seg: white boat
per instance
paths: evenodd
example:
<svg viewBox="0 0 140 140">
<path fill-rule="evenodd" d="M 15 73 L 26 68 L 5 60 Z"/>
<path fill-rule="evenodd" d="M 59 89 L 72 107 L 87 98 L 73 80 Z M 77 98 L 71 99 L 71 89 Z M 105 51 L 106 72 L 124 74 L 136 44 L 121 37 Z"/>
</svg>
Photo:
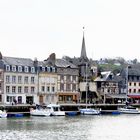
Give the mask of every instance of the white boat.
<svg viewBox="0 0 140 140">
<path fill-rule="evenodd" d="M 51 111 L 51 115 L 54 116 L 65 116 L 65 111 L 61 111 L 60 109 L 60 105 L 56 104 L 51 104 L 47 105 L 47 108 Z"/>
<path fill-rule="evenodd" d="M 96 115 L 100 114 L 100 111 L 95 109 L 89 108 L 83 108 L 85 109 L 80 109 L 80 113 L 84 115 Z"/>
<path fill-rule="evenodd" d="M 123 114 L 140 114 L 140 113 L 139 109 L 131 106 L 124 106 L 126 107 L 118 108 L 118 111 Z"/>
<path fill-rule="evenodd" d="M 7 118 L 7 112 L 5 111 L 0 110 L 0 118 Z"/>
<path fill-rule="evenodd" d="M 35 116 L 65 116 L 65 112 L 60 110 L 60 105 L 54 104 L 49 104 L 49 106 L 48 104 L 46 108 L 43 108 L 38 105 L 37 105 L 36 109 L 31 108 L 30 111 L 30 115 Z"/>
<path fill-rule="evenodd" d="M 51 116 L 51 111 L 47 109 L 40 108 L 36 108 L 36 109 L 31 108 L 30 111 L 30 115 L 33 116 L 42 116 L 46 117 L 47 116 Z"/>
</svg>

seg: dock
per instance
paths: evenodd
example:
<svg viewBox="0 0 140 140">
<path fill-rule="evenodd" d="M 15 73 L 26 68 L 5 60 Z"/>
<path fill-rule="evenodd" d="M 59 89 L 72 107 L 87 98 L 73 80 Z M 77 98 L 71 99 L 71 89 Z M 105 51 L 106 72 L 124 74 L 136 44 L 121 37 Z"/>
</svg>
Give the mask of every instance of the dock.
<svg viewBox="0 0 140 140">
<path fill-rule="evenodd" d="M 102 111 L 107 112 L 112 112 L 113 109 L 114 111 L 117 110 L 118 107 L 122 107 L 126 105 L 124 104 L 88 104 L 80 103 L 78 104 L 74 103 L 62 104 L 63 103 L 59 104 L 61 107 L 61 109 L 68 113 L 71 112 L 78 112 L 79 114 L 79 109 L 81 108 L 85 108 L 87 106 L 89 108 L 101 109 Z M 6 110 L 8 114 L 8 115 L 23 114 L 26 116 L 30 115 L 30 108 L 35 108 L 36 106 L 34 103 L 33 105 L 27 104 L 20 104 L 12 105 L 0 104 L 0 110 Z M 132 104 L 132 106 L 137 107 L 139 107 L 140 109 L 140 104 Z"/>
</svg>

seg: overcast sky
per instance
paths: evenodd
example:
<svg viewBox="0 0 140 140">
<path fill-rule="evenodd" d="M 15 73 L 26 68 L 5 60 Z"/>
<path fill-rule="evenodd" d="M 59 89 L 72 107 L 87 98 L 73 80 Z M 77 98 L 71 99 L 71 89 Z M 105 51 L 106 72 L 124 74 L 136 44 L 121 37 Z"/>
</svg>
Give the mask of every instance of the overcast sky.
<svg viewBox="0 0 140 140">
<path fill-rule="evenodd" d="M 82 41 L 83 31 L 83 25 L 85 28 L 85 39 L 87 54 L 88 58 L 97 59 L 108 57 L 111 58 L 118 57 L 122 57 L 126 59 L 136 59 L 140 60 L 140 0 L 0 0 L 0 50 L 4 56 L 30 58 L 34 59 L 36 56 L 40 60 L 44 60 L 52 53 L 56 53 L 56 57 L 59 58 L 66 55 L 72 57 L 79 57 L 81 52 Z"/>
</svg>

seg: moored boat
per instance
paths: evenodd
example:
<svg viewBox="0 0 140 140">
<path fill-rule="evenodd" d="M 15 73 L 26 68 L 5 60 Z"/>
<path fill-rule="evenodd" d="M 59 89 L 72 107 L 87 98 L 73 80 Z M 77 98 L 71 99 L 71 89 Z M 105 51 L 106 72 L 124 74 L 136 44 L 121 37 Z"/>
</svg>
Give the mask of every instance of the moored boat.
<svg viewBox="0 0 140 140">
<path fill-rule="evenodd" d="M 0 110 L 0 118 L 7 118 L 7 113 L 4 109 L 4 111 Z"/>
<path fill-rule="evenodd" d="M 91 108 L 83 108 L 85 109 L 80 109 L 80 113 L 84 115 L 99 115 L 100 114 L 100 110 L 93 109 Z"/>
<path fill-rule="evenodd" d="M 35 109 L 31 108 L 30 111 L 30 115 L 33 116 L 42 116 L 47 117 L 45 116 L 50 116 L 51 114 L 50 110 L 46 109 L 41 109 L 43 108 L 39 109 L 37 108 Z"/>
<path fill-rule="evenodd" d="M 37 106 L 37 108 L 35 109 L 31 108 L 30 111 L 30 115 L 35 116 L 65 116 L 65 111 L 61 111 L 60 109 L 60 105 L 56 104 L 50 104 L 48 105 L 46 106 L 48 107 L 44 107 L 42 108 L 41 106 Z"/>
<path fill-rule="evenodd" d="M 50 104 L 48 105 L 47 106 L 47 107 L 50 111 L 52 116 L 65 116 L 65 111 L 61 111 L 60 106 L 61 105 L 55 104 Z"/>
<path fill-rule="evenodd" d="M 140 112 L 138 108 L 131 106 L 123 106 L 125 107 L 118 108 L 118 110 L 120 113 L 127 114 L 140 114 Z"/>
</svg>

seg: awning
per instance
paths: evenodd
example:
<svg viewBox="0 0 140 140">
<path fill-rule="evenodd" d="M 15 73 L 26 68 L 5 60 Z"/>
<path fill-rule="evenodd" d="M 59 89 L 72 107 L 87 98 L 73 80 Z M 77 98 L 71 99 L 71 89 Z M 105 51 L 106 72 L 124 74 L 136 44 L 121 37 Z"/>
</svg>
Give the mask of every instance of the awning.
<svg viewBox="0 0 140 140">
<path fill-rule="evenodd" d="M 132 95 L 133 94 L 129 95 L 128 96 L 128 97 L 133 98 L 135 98 L 140 99 L 140 94 L 136 94 Z"/>
<path fill-rule="evenodd" d="M 124 99 L 126 98 L 126 95 L 124 94 L 106 94 L 106 98 L 111 98 Z"/>
</svg>

